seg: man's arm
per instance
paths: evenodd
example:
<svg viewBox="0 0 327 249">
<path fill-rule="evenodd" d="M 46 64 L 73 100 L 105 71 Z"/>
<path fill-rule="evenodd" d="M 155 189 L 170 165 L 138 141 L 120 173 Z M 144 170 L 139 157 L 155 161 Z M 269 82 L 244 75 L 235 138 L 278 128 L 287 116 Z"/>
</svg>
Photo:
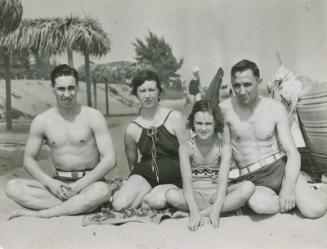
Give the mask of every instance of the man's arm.
<svg viewBox="0 0 327 249">
<path fill-rule="evenodd" d="M 281 145 L 283 149 L 287 156 L 287 162 L 285 168 L 285 176 L 282 184 L 282 188 L 279 195 L 281 212 L 287 211 L 291 209 L 295 206 L 295 188 L 298 177 L 300 172 L 301 160 L 299 152 L 298 152 L 291 134 L 288 121 L 288 117 L 285 109 L 283 105 L 277 102 L 273 102 L 275 103 L 273 112 L 277 119 L 277 128 L 278 138 Z"/>
<path fill-rule="evenodd" d="M 112 141 L 111 136 L 107 127 L 106 120 L 100 112 L 96 110 L 91 110 L 88 117 L 90 121 L 90 126 L 94 135 L 96 143 L 100 156 L 100 160 L 98 164 L 93 168 L 91 172 L 80 179 L 74 183 L 70 184 L 76 189 L 73 191 L 78 193 L 80 191 L 90 184 L 95 182 L 101 179 L 108 173 L 116 166 L 116 161 L 115 154 Z"/>
<path fill-rule="evenodd" d="M 183 188 L 187 202 L 190 212 L 190 217 L 189 228 L 192 230 L 197 230 L 198 227 L 202 225 L 202 220 L 199 209 L 196 203 L 194 196 L 194 192 L 192 180 L 192 176 L 190 163 L 189 156 L 187 141 L 187 134 L 185 122 L 182 116 L 179 112 L 175 111 L 172 114 L 172 119 L 174 126 L 174 131 L 179 143 L 179 147 L 180 167 L 182 178 L 183 184 Z"/>
<path fill-rule="evenodd" d="M 38 155 L 42 145 L 44 138 L 45 122 L 45 118 L 43 113 L 34 119 L 31 125 L 30 131 L 27 143 L 25 148 L 24 159 L 24 167 L 29 174 L 48 188 L 51 192 L 53 194 L 61 200 L 67 199 L 62 190 L 62 187 L 68 187 L 68 185 L 58 180 L 53 179 L 42 171 L 36 160 L 37 155 Z"/>
</svg>

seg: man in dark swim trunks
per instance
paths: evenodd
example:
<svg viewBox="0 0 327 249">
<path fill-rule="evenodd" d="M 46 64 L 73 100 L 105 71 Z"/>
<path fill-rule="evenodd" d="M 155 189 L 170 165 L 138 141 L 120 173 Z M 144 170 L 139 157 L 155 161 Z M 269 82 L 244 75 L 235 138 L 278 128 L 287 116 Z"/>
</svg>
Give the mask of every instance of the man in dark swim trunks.
<svg viewBox="0 0 327 249">
<path fill-rule="evenodd" d="M 233 156 L 240 170 L 241 178 L 238 180 L 251 180 L 256 186 L 255 192 L 249 200 L 248 204 L 256 213 L 269 214 L 274 214 L 280 212 L 288 212 L 296 206 L 303 215 L 308 218 L 316 218 L 321 216 L 326 212 L 327 206 L 327 195 L 325 187 L 319 190 L 313 190 L 304 179 L 300 172 L 300 156 L 296 148 L 290 132 L 286 110 L 279 102 L 269 98 L 258 96 L 258 86 L 261 81 L 259 69 L 255 63 L 247 60 L 242 60 L 232 67 L 231 74 L 232 85 L 235 96 L 223 101 L 220 105 L 224 114 L 225 122 L 224 134 L 226 142 L 231 143 L 233 150 Z"/>
<path fill-rule="evenodd" d="M 105 118 L 98 110 L 79 104 L 77 100 L 77 95 L 79 91 L 77 70 L 67 65 L 60 65 L 51 72 L 51 85 L 57 102 L 56 106 L 40 114 L 33 120 L 25 150 L 24 159 L 24 168 L 35 179 L 25 179 L 15 178 L 9 181 L 6 186 L 6 194 L 24 209 L 18 209 L 9 217 L 28 216 L 47 218 L 57 216 L 82 214 L 92 211 L 108 200 L 111 193 L 111 187 L 104 181 L 104 177 L 116 164 L 112 141 L 107 126 Z M 47 176 L 38 163 L 37 157 L 44 141 L 49 146 L 52 163 L 56 171 L 56 177 Z"/>
</svg>

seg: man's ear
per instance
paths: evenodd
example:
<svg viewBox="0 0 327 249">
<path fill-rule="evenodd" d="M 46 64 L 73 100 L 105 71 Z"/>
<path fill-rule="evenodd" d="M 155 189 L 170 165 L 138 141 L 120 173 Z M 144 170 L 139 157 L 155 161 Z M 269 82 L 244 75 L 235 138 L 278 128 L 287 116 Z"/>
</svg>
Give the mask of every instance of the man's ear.
<svg viewBox="0 0 327 249">
<path fill-rule="evenodd" d="M 263 78 L 258 78 L 257 81 L 259 85 L 263 80 L 261 79 Z"/>
</svg>

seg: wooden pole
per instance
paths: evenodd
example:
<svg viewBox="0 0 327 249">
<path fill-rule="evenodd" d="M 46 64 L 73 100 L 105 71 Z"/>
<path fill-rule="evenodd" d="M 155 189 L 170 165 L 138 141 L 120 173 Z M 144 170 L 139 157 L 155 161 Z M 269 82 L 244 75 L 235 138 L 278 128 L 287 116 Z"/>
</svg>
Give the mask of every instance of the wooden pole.
<svg viewBox="0 0 327 249">
<path fill-rule="evenodd" d="M 95 79 L 93 79 L 93 83 L 94 97 L 93 101 L 94 103 L 94 108 L 97 109 L 97 84 Z"/>
<path fill-rule="evenodd" d="M 5 52 L 5 61 L 4 65 L 5 69 L 5 78 L 6 96 L 6 129 L 8 130 L 12 130 L 12 126 L 11 107 L 11 84 L 10 65 L 10 54 L 9 52 Z"/>
<path fill-rule="evenodd" d="M 105 85 L 105 93 L 106 107 L 106 116 L 109 116 L 109 105 L 108 90 L 109 90 L 108 87 L 108 83 L 106 80 Z"/>
<path fill-rule="evenodd" d="M 72 49 L 68 49 L 67 51 L 68 61 L 68 65 L 72 67 L 74 67 L 73 58 L 73 50 Z"/>
<path fill-rule="evenodd" d="M 91 83 L 90 68 L 90 62 L 89 55 L 88 51 L 85 51 L 84 56 L 85 54 L 85 74 L 86 82 L 87 100 L 87 105 L 90 107 L 92 107 L 91 87 Z"/>
</svg>

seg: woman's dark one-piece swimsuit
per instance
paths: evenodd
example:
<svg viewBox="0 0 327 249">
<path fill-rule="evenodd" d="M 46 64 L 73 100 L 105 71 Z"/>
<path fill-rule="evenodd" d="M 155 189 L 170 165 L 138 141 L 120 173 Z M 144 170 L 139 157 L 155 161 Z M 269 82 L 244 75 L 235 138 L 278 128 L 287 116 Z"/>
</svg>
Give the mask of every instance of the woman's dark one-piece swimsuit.
<svg viewBox="0 0 327 249">
<path fill-rule="evenodd" d="M 146 179 L 150 184 L 152 188 L 158 185 L 165 184 L 173 184 L 179 187 L 182 187 L 182 183 L 180 170 L 179 163 L 179 144 L 176 136 L 174 135 L 166 129 L 165 124 L 170 114 L 174 110 L 171 110 L 167 115 L 163 123 L 159 126 L 151 130 L 142 126 L 136 122 L 132 122 L 142 128 L 142 132 L 138 144 L 138 148 L 141 155 L 141 159 L 131 172 L 131 176 L 135 174 L 140 175 Z M 155 160 L 158 170 L 158 174 L 156 174 L 155 169 L 153 171 L 153 149 L 155 149 L 156 160 Z M 156 138 L 150 136 L 151 132 L 154 133 Z M 155 148 L 153 148 L 153 142 L 155 142 Z"/>
</svg>

